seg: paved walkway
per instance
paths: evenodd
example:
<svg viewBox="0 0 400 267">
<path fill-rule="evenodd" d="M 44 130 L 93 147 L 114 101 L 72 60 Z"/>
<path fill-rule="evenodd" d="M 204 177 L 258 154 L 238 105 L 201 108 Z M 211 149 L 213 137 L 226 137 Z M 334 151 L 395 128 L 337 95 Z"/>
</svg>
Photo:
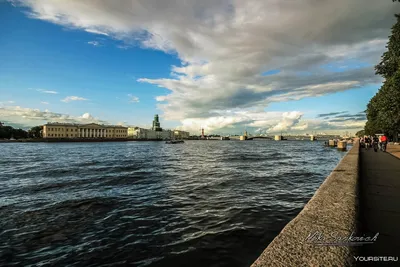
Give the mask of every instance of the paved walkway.
<svg viewBox="0 0 400 267">
<path fill-rule="evenodd" d="M 400 159 L 388 153 L 380 151 L 376 152 L 372 149 L 367 150 L 361 149 L 360 157 L 361 171 L 360 193 L 361 193 L 360 205 L 361 211 L 360 217 L 361 221 L 361 234 L 370 234 L 380 233 L 376 243 L 360 247 L 360 254 L 366 256 L 396 256 L 400 257 Z M 384 264 L 381 261 L 379 265 Z"/>
<path fill-rule="evenodd" d="M 393 155 L 399 158 L 400 158 L 400 145 L 390 145 L 387 147 L 387 151 Z"/>
</svg>

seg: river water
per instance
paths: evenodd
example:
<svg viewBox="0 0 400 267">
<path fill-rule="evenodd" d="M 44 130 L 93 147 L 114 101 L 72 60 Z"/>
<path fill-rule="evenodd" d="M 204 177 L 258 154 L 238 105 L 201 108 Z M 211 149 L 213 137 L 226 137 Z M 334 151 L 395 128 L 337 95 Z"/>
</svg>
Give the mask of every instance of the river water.
<svg viewBox="0 0 400 267">
<path fill-rule="evenodd" d="M 187 266 L 193 267 L 218 266 L 249 266 L 280 231 L 298 213 L 337 164 L 345 153 L 323 146 L 323 142 L 297 141 L 187 141 L 183 144 L 166 144 L 160 142 L 54 143 L 0 143 L 0 265 L 11 266 Z"/>
</svg>

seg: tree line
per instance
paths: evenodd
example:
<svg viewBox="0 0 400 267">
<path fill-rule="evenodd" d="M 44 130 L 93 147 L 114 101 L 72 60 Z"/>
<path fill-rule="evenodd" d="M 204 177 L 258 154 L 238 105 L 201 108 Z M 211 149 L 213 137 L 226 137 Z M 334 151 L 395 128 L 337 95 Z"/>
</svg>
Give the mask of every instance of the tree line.
<svg viewBox="0 0 400 267">
<path fill-rule="evenodd" d="M 9 139 L 14 138 L 14 139 L 35 138 L 41 138 L 42 136 L 42 126 L 37 126 L 33 127 L 27 131 L 22 129 L 16 129 L 11 126 L 6 126 L 4 123 L 0 122 L 0 139 Z"/>
<path fill-rule="evenodd" d="M 397 22 L 393 25 L 387 46 L 387 51 L 382 55 L 380 63 L 375 66 L 376 74 L 381 75 L 384 79 L 383 84 L 374 97 L 368 102 L 366 113 L 367 117 L 367 121 L 363 132 L 368 135 L 373 135 L 379 133 L 383 133 L 394 139 L 396 141 L 398 141 L 398 135 L 400 132 L 400 14 L 395 15 Z"/>
</svg>

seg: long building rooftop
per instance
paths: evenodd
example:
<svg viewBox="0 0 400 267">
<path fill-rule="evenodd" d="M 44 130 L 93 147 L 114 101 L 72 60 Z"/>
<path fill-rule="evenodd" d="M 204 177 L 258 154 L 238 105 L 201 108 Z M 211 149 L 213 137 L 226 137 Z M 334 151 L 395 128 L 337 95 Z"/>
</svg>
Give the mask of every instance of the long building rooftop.
<svg viewBox="0 0 400 267">
<path fill-rule="evenodd" d="M 120 125 L 109 125 L 94 123 L 86 123 L 82 124 L 76 123 L 67 123 L 53 122 L 49 122 L 44 125 L 49 126 L 75 126 L 79 127 L 91 125 L 97 125 L 97 126 L 114 128 L 117 127 L 124 128 L 128 128 L 128 127 Z"/>
</svg>

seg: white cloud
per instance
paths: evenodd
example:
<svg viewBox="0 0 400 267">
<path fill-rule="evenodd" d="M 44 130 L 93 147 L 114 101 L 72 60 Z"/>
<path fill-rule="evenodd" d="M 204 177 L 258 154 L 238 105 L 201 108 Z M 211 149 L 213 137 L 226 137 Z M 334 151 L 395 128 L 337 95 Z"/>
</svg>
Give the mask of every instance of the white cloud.
<svg viewBox="0 0 400 267">
<path fill-rule="evenodd" d="M 47 122 L 54 122 L 77 123 L 88 123 L 93 122 L 97 123 L 108 124 L 108 122 L 95 118 L 87 112 L 81 116 L 76 117 L 71 115 L 52 112 L 46 109 L 47 110 L 42 111 L 38 109 L 25 108 L 18 106 L 9 106 L 7 107 L 0 107 L 0 116 L 2 120 L 10 124 L 18 125 L 24 127 L 31 127 L 37 125 L 43 124 Z"/>
<path fill-rule="evenodd" d="M 277 124 L 269 129 L 268 128 L 268 132 L 272 132 L 287 131 L 292 129 L 300 120 L 303 115 L 301 112 L 294 111 L 292 112 L 286 112 L 282 114 L 282 120 Z"/>
<path fill-rule="evenodd" d="M 125 50 L 131 47 L 128 45 L 117 45 L 117 49 L 118 48 Z"/>
<path fill-rule="evenodd" d="M 101 45 L 100 42 L 96 41 L 90 41 L 88 42 L 87 43 L 94 46 L 100 46 Z"/>
<path fill-rule="evenodd" d="M 83 115 L 78 118 L 89 120 L 94 120 L 94 118 L 91 114 L 87 113 L 84 113 Z"/>
<path fill-rule="evenodd" d="M 138 103 L 139 102 L 139 98 L 130 94 L 128 94 L 130 104 L 131 103 Z"/>
<path fill-rule="evenodd" d="M 41 104 L 46 105 L 50 104 L 49 103 L 49 102 L 42 101 Z"/>
<path fill-rule="evenodd" d="M 90 33 L 102 35 L 108 36 L 108 34 L 104 32 L 94 29 L 85 29 L 85 31 Z"/>
<path fill-rule="evenodd" d="M 296 111 L 286 112 L 245 111 L 241 110 L 231 110 L 227 111 L 216 111 L 216 116 L 205 118 L 191 118 L 182 120 L 182 126 L 177 128 L 187 130 L 193 133 L 199 133 L 200 129 L 204 128 L 206 132 L 210 133 L 215 132 L 234 133 L 241 132 L 247 129 L 252 133 L 273 134 L 282 133 L 304 133 L 323 129 L 329 132 L 336 132 L 347 129 L 356 130 L 362 129 L 365 124 L 365 120 L 361 120 L 357 115 L 348 114 L 345 118 L 339 119 L 327 119 L 323 118 L 319 119 L 303 119 L 303 112 Z"/>
<path fill-rule="evenodd" d="M 16 102 L 11 100 L 10 101 L 2 102 L 0 102 L 0 106 L 2 106 L 10 104 L 14 104 Z"/>
<path fill-rule="evenodd" d="M 58 92 L 57 91 L 49 90 L 41 89 L 37 89 L 35 90 L 42 93 L 51 94 L 58 94 Z"/>
<path fill-rule="evenodd" d="M 87 99 L 82 97 L 76 96 L 68 96 L 60 101 L 67 103 L 68 103 L 72 101 L 85 101 L 89 99 Z"/>
</svg>

